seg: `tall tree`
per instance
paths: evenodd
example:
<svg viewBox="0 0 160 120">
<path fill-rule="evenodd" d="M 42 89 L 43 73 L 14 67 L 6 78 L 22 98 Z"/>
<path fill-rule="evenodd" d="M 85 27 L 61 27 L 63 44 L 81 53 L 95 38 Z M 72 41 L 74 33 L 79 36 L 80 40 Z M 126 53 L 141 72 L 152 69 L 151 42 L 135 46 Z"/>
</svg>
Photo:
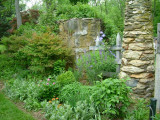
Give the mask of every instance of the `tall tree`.
<svg viewBox="0 0 160 120">
<path fill-rule="evenodd" d="M 20 12 L 19 4 L 19 0 L 15 0 L 15 6 L 16 12 L 17 24 L 17 28 L 19 28 L 22 24 L 22 20 Z"/>
</svg>

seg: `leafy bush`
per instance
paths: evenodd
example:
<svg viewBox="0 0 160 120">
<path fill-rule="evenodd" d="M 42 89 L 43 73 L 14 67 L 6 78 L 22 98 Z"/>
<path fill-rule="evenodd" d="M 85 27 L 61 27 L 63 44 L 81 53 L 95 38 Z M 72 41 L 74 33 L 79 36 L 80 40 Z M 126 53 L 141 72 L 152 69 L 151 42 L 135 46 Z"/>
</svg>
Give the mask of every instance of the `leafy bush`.
<svg viewBox="0 0 160 120">
<path fill-rule="evenodd" d="M 70 71 L 66 71 L 68 72 L 65 72 L 61 74 L 57 77 L 57 83 L 61 85 L 62 86 L 69 84 L 76 81 L 74 76 L 72 72 Z"/>
<path fill-rule="evenodd" d="M 66 65 L 66 61 L 64 60 L 59 60 L 55 61 L 53 65 L 54 73 L 54 74 L 58 75 L 59 74 L 63 71 L 65 70 Z"/>
<path fill-rule="evenodd" d="M 94 106 L 91 104 L 89 104 L 85 101 L 81 101 L 77 102 L 76 107 L 74 107 L 74 108 L 67 104 L 60 105 L 59 101 L 54 101 L 53 103 L 53 101 L 50 103 L 45 101 L 41 103 L 43 107 L 46 114 L 45 113 L 46 118 L 48 118 L 50 120 L 101 120 L 100 117 L 101 116 L 97 114 L 95 108 L 94 110 Z"/>
<path fill-rule="evenodd" d="M 101 82 L 98 81 L 93 89 L 93 94 L 91 96 L 92 99 L 95 104 L 96 107 L 98 107 L 99 111 L 106 115 L 107 115 L 108 118 L 119 118 L 124 117 L 130 102 L 129 101 L 129 95 L 130 89 L 126 84 L 124 80 L 115 79 L 109 78 L 111 79 L 107 79 Z"/>
<path fill-rule="evenodd" d="M 7 48 L 7 52 L 11 53 L 15 53 L 22 48 L 27 44 L 27 40 L 28 38 L 24 35 L 22 36 L 12 35 L 9 37 L 3 37 L 1 43 L 2 41 L 3 45 L 5 45 Z"/>
<path fill-rule="evenodd" d="M 116 68 L 115 57 L 109 53 L 104 51 L 94 51 L 92 52 L 86 53 L 83 55 L 82 55 L 80 59 L 79 58 L 76 64 L 78 69 L 78 71 L 82 73 L 82 72 L 86 73 L 87 77 L 87 80 L 91 83 L 95 82 L 96 81 L 101 79 L 97 76 L 100 74 L 104 72 L 104 71 L 107 72 L 115 72 L 116 70 Z"/>
<path fill-rule="evenodd" d="M 132 108 L 129 110 L 128 111 L 126 115 L 126 116 L 125 120 L 145 120 L 149 119 L 149 108 L 147 106 L 149 103 L 144 99 L 140 99 L 138 100 L 134 100 L 132 104 L 133 108 Z"/>
<path fill-rule="evenodd" d="M 14 53 L 12 54 L 14 58 L 15 59 L 16 59 L 18 63 L 28 68 L 34 72 L 53 72 L 54 62 L 60 59 L 68 61 L 72 61 L 70 59 L 70 51 L 67 47 L 58 36 L 51 34 L 53 33 L 47 32 L 49 33 L 34 33 L 29 39 L 25 34 L 21 36 L 19 36 L 13 35 L 8 38 L 4 38 L 2 39 L 2 43 L 6 46 L 9 53 Z"/>
<path fill-rule="evenodd" d="M 110 42 L 108 43 L 114 45 L 116 41 L 116 36 L 118 32 L 121 33 L 123 32 L 124 27 L 123 16 L 123 12 L 121 15 L 121 11 L 122 13 L 124 9 L 124 0 L 122 4 L 122 8 L 123 9 L 119 10 L 119 3 L 111 1 L 106 1 L 108 2 L 106 7 L 104 7 L 104 4 L 100 6 L 93 6 L 86 4 L 79 3 L 75 5 L 69 4 L 63 4 L 63 3 L 56 5 L 59 6 L 55 8 L 55 5 L 53 5 L 53 9 L 50 12 L 46 13 L 42 13 L 40 17 L 40 24 L 44 25 L 55 26 L 57 25 L 57 21 L 62 20 L 68 20 L 74 18 L 97 18 L 102 20 L 102 28 L 107 36 L 106 37 L 106 41 Z M 106 12 L 109 11 L 111 12 Z"/>
<path fill-rule="evenodd" d="M 59 97 L 61 101 L 66 102 L 72 106 L 73 107 L 75 107 L 77 102 L 80 101 L 85 101 L 85 99 L 88 103 L 90 100 L 90 96 L 89 98 L 92 88 L 93 87 L 85 86 L 84 86 L 77 82 L 64 86 L 60 93 L 60 96 Z"/>
<path fill-rule="evenodd" d="M 10 82 L 6 82 L 6 87 L 5 91 L 7 95 L 11 98 L 16 100 L 20 100 L 25 102 L 25 107 L 28 109 L 37 109 L 41 107 L 40 104 L 40 102 L 45 100 L 49 100 L 53 98 L 53 96 L 58 96 L 59 94 L 59 87 L 55 81 L 55 80 L 53 77 L 52 79 L 48 78 L 47 80 L 42 80 L 35 82 L 35 80 L 32 80 L 28 81 L 24 79 L 19 79 L 13 80 L 15 79 L 8 81 Z"/>
</svg>

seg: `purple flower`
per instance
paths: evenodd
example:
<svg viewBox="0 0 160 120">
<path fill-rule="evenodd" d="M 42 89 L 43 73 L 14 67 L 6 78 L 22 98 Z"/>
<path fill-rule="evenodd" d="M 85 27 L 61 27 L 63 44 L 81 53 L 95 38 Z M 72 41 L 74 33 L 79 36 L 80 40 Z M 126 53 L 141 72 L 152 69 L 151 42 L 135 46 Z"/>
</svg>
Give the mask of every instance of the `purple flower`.
<svg viewBox="0 0 160 120">
<path fill-rule="evenodd" d="M 109 51 L 116 59 L 116 55 L 110 50 Z"/>
<path fill-rule="evenodd" d="M 102 30 L 101 32 L 100 30 L 100 34 L 103 34 Z"/>
<path fill-rule="evenodd" d="M 50 78 L 48 78 L 48 81 L 50 81 Z"/>
<path fill-rule="evenodd" d="M 46 84 L 49 85 L 49 83 Z"/>
<path fill-rule="evenodd" d="M 107 35 L 103 34 L 102 37 L 105 37 Z"/>
<path fill-rule="evenodd" d="M 53 82 L 53 86 L 55 83 L 56 82 Z"/>
<path fill-rule="evenodd" d="M 100 36 L 99 41 L 102 42 L 103 38 L 101 37 Z"/>
<path fill-rule="evenodd" d="M 100 55 L 102 55 L 102 50 L 99 50 Z"/>
<path fill-rule="evenodd" d="M 90 65 L 90 68 L 94 67 L 92 66 L 94 65 Z"/>
</svg>

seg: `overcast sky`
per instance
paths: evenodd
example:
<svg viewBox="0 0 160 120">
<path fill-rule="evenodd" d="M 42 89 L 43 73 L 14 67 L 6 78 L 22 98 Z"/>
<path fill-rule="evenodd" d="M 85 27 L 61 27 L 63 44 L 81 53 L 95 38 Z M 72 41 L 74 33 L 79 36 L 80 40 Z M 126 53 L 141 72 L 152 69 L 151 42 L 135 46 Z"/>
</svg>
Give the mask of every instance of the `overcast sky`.
<svg viewBox="0 0 160 120">
<path fill-rule="evenodd" d="M 24 2 L 26 5 L 26 9 L 28 9 L 32 7 L 33 5 L 38 4 L 42 4 L 42 0 L 25 0 L 25 2 Z"/>
</svg>

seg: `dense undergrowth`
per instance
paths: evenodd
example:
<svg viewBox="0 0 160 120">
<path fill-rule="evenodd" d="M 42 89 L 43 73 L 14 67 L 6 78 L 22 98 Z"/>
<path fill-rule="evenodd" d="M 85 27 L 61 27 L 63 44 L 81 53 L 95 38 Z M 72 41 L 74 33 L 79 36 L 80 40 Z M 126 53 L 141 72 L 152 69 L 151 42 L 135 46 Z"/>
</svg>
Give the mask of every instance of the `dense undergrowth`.
<svg viewBox="0 0 160 120">
<path fill-rule="evenodd" d="M 0 79 L 5 82 L 5 94 L 12 99 L 23 101 L 25 104 L 25 108 L 29 110 L 44 110 L 47 119 L 52 120 L 110 120 L 114 119 L 135 120 L 146 120 L 149 116 L 149 110 L 146 106 L 148 103 L 144 100 L 131 100 L 131 88 L 125 85 L 126 80 L 117 79 L 116 75 L 111 78 L 106 78 L 102 75 L 104 71 L 111 72 L 115 72 L 116 70 L 115 57 L 113 52 L 108 50 L 84 53 L 77 62 L 73 62 L 73 56 L 71 56 L 71 49 L 69 49 L 63 41 L 63 37 L 58 35 L 58 21 L 62 19 L 81 18 L 99 18 L 102 22 L 102 29 L 105 34 L 103 42 L 109 45 L 114 45 L 117 32 L 123 33 L 123 18 L 124 3 L 123 1 L 121 11 L 117 6 L 118 4 L 113 1 L 108 1 L 108 8 L 103 3 L 102 5 L 92 6 L 87 4 L 77 3 L 68 4 L 67 1 L 65 5 L 62 1 L 49 6 L 49 8 L 41 9 L 38 24 L 26 23 L 23 25 L 11 35 L 6 37 L 3 37 L 0 42 L 0 68 L 2 72 L 0 72 Z"/>
</svg>

